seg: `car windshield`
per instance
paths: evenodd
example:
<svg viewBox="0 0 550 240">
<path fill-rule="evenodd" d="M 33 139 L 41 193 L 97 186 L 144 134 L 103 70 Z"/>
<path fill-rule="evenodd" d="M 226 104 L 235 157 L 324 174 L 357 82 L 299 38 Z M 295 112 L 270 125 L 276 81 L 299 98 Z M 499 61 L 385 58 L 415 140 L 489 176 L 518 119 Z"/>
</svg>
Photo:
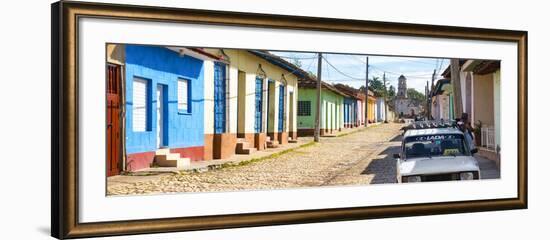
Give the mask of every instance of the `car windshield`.
<svg viewBox="0 0 550 240">
<path fill-rule="evenodd" d="M 440 135 L 429 135 L 409 137 L 405 140 L 405 154 L 406 158 L 432 157 L 443 156 L 458 156 L 469 155 L 469 154 L 464 143 L 464 139 L 463 135 L 459 134 L 442 134 Z"/>
</svg>

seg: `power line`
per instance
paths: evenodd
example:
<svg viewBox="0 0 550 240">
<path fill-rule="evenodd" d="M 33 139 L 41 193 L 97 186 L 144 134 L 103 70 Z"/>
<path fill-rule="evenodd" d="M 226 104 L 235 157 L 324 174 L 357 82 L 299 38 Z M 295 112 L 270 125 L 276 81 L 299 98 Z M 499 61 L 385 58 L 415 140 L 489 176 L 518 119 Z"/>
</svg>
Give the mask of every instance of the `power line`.
<svg viewBox="0 0 550 240">
<path fill-rule="evenodd" d="M 302 57 L 290 56 L 278 55 L 279 57 L 288 59 L 299 60 L 309 60 L 318 58 L 316 56 L 310 57 Z"/>
<path fill-rule="evenodd" d="M 417 63 L 429 65 L 433 65 L 433 63 L 430 63 L 418 60 L 413 60 L 407 57 L 388 56 L 378 56 L 380 57 L 389 58 L 404 61 L 414 62 Z M 364 64 L 366 63 L 366 62 L 360 58 L 354 58 Z M 439 58 L 435 58 L 436 61 L 441 59 Z M 370 64 L 369 65 L 370 67 Z"/>
<path fill-rule="evenodd" d="M 358 77 L 351 76 L 341 71 L 333 65 L 323 56 L 322 58 L 324 59 L 326 63 L 339 73 L 342 75 L 343 75 L 349 78 L 357 80 L 361 80 L 363 81 L 366 79 L 360 78 L 356 78 Z"/>
</svg>

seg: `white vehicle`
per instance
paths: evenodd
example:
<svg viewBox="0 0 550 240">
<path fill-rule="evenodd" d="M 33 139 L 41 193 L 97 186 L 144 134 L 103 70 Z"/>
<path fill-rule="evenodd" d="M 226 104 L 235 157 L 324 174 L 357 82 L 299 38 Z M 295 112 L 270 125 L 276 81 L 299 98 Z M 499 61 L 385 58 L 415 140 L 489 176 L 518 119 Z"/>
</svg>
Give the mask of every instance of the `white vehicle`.
<svg viewBox="0 0 550 240">
<path fill-rule="evenodd" d="M 472 180 L 479 179 L 480 175 L 480 169 L 477 161 L 472 155 L 477 152 L 477 149 L 470 149 L 464 138 L 464 134 L 459 129 L 452 127 L 446 127 L 444 128 L 410 129 L 404 133 L 400 154 L 393 154 L 397 161 L 397 182 L 401 182 L 405 183 L 410 182 L 445 181 L 458 180 Z"/>
</svg>

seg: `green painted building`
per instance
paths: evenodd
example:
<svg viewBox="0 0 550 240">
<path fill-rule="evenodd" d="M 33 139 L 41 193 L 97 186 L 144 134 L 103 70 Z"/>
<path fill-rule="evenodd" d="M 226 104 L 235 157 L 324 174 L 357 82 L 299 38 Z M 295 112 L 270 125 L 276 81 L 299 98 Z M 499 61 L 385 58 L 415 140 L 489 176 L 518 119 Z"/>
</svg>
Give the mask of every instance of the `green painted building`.
<svg viewBox="0 0 550 240">
<path fill-rule="evenodd" d="M 323 82 L 321 94 L 321 113 L 320 115 L 321 135 L 330 134 L 344 127 L 344 110 L 343 112 L 344 99 L 347 95 L 335 88 L 333 86 Z M 311 79 L 309 80 L 299 80 L 298 103 L 297 115 L 298 125 L 298 136 L 310 136 L 314 134 L 317 105 L 316 101 L 317 99 L 316 80 Z"/>
</svg>

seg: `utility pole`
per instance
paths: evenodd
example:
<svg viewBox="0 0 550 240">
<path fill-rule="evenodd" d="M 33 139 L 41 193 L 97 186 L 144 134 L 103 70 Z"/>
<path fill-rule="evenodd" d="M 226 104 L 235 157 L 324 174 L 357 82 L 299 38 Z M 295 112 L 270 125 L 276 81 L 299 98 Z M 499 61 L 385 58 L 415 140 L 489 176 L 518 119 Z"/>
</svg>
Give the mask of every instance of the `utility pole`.
<svg viewBox="0 0 550 240">
<path fill-rule="evenodd" d="M 431 88 L 435 87 L 434 86 L 435 79 L 436 73 L 436 69 L 434 69 L 434 71 L 432 75 Z"/>
<path fill-rule="evenodd" d="M 385 73 L 384 71 L 383 77 L 384 91 L 385 89 L 384 98 L 384 109 L 385 107 L 384 111 L 385 111 L 384 117 L 385 121 L 383 122 L 387 123 L 388 122 L 387 118 L 388 112 L 388 107 L 387 96 L 388 92 L 386 88 L 386 82 Z"/>
<path fill-rule="evenodd" d="M 432 75 L 431 83 L 431 87 L 430 85 L 428 93 L 430 96 L 428 99 L 429 103 L 428 108 L 429 112 L 428 110 L 429 116 L 428 114 L 428 119 L 431 119 L 432 117 L 432 108 L 431 110 L 432 102 L 431 95 L 434 87 L 434 85 L 436 74 L 436 69 L 434 69 L 434 71 Z"/>
<path fill-rule="evenodd" d="M 315 142 L 319 142 L 320 138 L 320 126 L 321 96 L 321 88 L 322 76 L 321 78 L 322 70 L 322 54 L 318 52 L 318 59 L 317 80 L 317 102 L 315 120 L 315 125 L 314 140 Z"/>
<path fill-rule="evenodd" d="M 369 58 L 367 55 L 366 60 L 366 71 L 365 90 L 365 107 L 364 112 L 365 110 L 364 121 L 364 126 L 367 127 L 368 127 L 368 110 L 369 112 L 368 103 L 368 93 L 369 75 Z"/>
<path fill-rule="evenodd" d="M 427 119 L 429 115 L 428 115 L 430 103 L 429 105 L 429 95 L 428 97 L 429 93 L 429 82 L 427 79 L 425 89 L 425 98 L 426 96 L 425 102 L 426 106 L 425 111 L 426 117 L 425 115 L 426 119 Z"/>
<path fill-rule="evenodd" d="M 459 72 L 460 70 L 459 59 L 454 58 L 450 60 L 451 66 L 451 81 L 453 88 L 453 92 L 454 114 L 454 118 L 460 118 L 463 112 L 462 99 L 460 81 L 460 76 Z"/>
</svg>

